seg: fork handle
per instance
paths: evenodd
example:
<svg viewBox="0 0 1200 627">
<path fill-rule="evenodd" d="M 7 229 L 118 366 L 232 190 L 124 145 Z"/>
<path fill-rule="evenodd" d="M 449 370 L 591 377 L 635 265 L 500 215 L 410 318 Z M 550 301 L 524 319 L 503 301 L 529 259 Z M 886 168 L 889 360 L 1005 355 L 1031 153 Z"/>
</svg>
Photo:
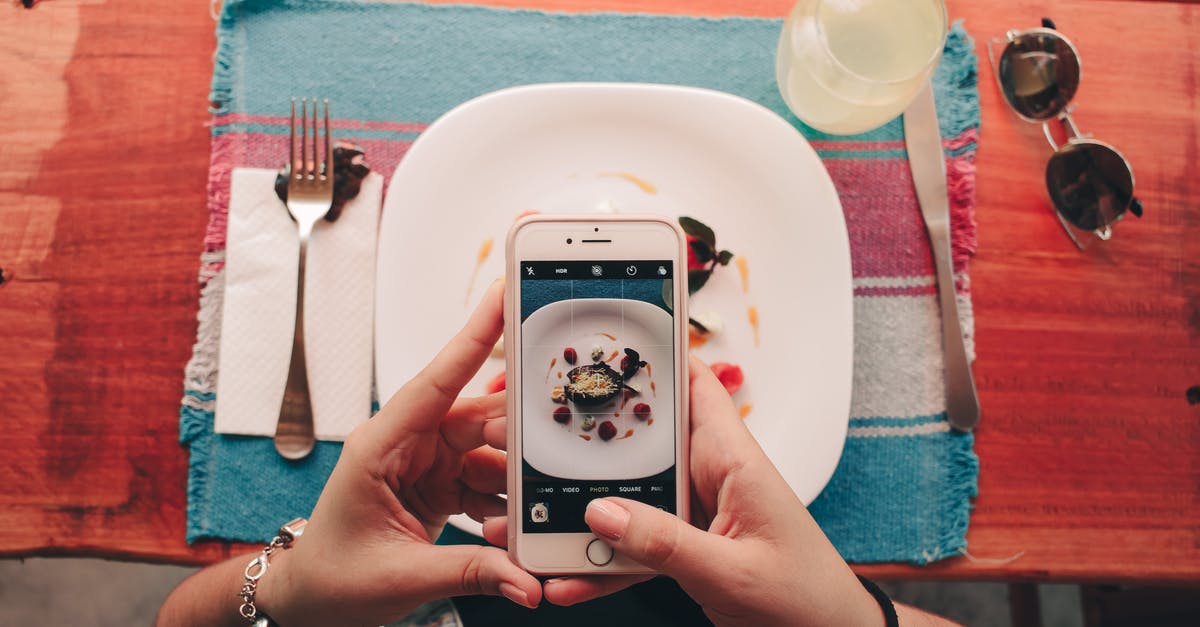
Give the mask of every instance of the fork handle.
<svg viewBox="0 0 1200 627">
<path fill-rule="evenodd" d="M 292 347 L 288 375 L 274 441 L 275 448 L 283 458 L 295 460 L 304 458 L 314 449 L 315 441 L 313 415 L 307 373 L 304 339 L 304 310 L 305 272 L 308 237 L 301 236 L 300 240 L 297 289 L 296 313 Z"/>
<path fill-rule="evenodd" d="M 959 315 L 949 233 L 945 226 L 928 228 L 936 267 L 941 316 L 945 377 L 945 389 L 948 421 L 953 428 L 969 433 L 978 423 L 980 416 L 980 407 L 969 361 L 966 352 Z"/>
</svg>

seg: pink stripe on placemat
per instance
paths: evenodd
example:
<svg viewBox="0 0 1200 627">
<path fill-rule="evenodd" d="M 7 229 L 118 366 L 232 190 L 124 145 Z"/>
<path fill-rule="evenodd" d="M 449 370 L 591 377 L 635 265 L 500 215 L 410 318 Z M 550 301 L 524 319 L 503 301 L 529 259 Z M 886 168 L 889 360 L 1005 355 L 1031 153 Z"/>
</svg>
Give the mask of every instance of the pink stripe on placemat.
<svg viewBox="0 0 1200 627">
<path fill-rule="evenodd" d="M 346 130 L 377 130 L 416 133 L 423 132 L 429 125 L 424 123 L 377 121 L 370 121 L 332 118 L 330 122 L 332 128 Z M 289 116 L 263 115 L 257 115 L 242 113 L 228 113 L 214 116 L 211 123 L 215 126 L 234 124 L 254 124 L 273 125 L 285 127 L 291 125 Z"/>
<path fill-rule="evenodd" d="M 212 138 L 212 157 L 208 180 L 208 208 L 210 217 L 204 242 L 206 252 L 224 251 L 231 173 L 235 167 L 277 168 L 282 166 L 288 151 L 288 136 L 262 133 L 223 133 Z M 355 138 L 352 134 L 341 138 L 362 148 L 369 157 L 368 163 L 374 171 L 383 175 L 387 181 L 413 142 L 406 140 L 388 140 Z"/>
<path fill-rule="evenodd" d="M 852 253 L 853 277 L 935 275 L 928 238 L 915 194 L 908 162 L 902 159 L 829 159 L 825 165 L 838 191 L 847 224 Z M 973 160 L 968 156 L 946 159 L 951 218 L 952 245 L 956 272 L 963 272 L 977 245 L 973 206 L 975 182 Z"/>
</svg>

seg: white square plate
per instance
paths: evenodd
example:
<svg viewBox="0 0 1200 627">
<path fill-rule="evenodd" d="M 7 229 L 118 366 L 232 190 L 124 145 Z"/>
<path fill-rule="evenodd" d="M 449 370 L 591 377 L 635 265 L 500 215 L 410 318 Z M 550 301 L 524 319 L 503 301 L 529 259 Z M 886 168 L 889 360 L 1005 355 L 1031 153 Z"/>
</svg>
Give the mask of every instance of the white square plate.
<svg viewBox="0 0 1200 627">
<path fill-rule="evenodd" d="M 749 411 L 745 422 L 801 500 L 810 504 L 828 482 L 839 460 L 847 432 L 851 394 L 853 339 L 851 264 L 847 230 L 835 188 L 815 152 L 795 128 L 768 109 L 734 95 L 690 87 L 618 83 L 577 83 L 519 86 L 487 94 L 449 111 L 419 136 L 395 172 L 385 201 L 379 239 L 376 311 L 376 367 L 379 398 L 386 399 L 425 365 L 464 322 L 489 282 L 503 275 L 503 241 L 512 222 L 523 212 L 617 211 L 694 217 L 714 228 L 719 246 L 745 258 L 749 272 L 744 282 L 734 263 L 717 269 L 709 283 L 690 299 L 691 315 L 715 312 L 725 328 L 695 353 L 707 362 L 729 362 L 743 367 L 746 382 L 734 401 Z M 504 359 L 490 358 L 464 394 L 482 394 L 486 382 L 504 370 Z M 461 515 L 451 522 L 477 534 L 480 526 Z M 757 331 L 748 319 L 751 306 L 757 311 Z"/>
</svg>

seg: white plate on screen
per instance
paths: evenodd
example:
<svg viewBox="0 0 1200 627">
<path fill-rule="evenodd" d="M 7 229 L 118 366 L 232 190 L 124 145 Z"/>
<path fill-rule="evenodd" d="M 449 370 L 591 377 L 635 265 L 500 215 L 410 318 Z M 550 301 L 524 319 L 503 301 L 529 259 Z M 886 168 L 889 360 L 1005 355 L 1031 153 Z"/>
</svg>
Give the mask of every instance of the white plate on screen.
<svg viewBox="0 0 1200 627">
<path fill-rule="evenodd" d="M 671 341 L 674 330 L 673 317 L 662 308 L 643 301 L 603 298 L 557 301 L 535 310 L 522 324 L 525 339 L 537 338 L 537 345 L 528 344 L 522 361 L 523 403 L 527 418 L 523 424 L 526 461 L 536 470 L 553 477 L 577 480 L 626 480 L 648 477 L 664 472 L 674 465 L 675 441 L 672 420 L 657 420 L 659 416 L 674 417 L 674 399 L 672 391 L 674 351 Z M 642 392 L 627 400 L 622 393 L 612 401 L 592 408 L 567 403 L 572 415 L 565 425 L 553 420 L 554 411 L 564 406 L 551 400 L 552 387 L 563 385 L 571 366 L 562 364 L 564 347 L 576 348 L 580 365 L 591 363 L 590 352 L 595 345 L 601 348 L 602 357 L 616 370 L 625 347 L 633 348 L 650 367 L 641 369 L 626 382 Z M 611 420 L 618 435 L 605 442 L 598 437 L 600 423 Z M 641 402 L 649 406 L 651 414 L 642 421 L 632 411 Z M 590 431 L 581 427 L 584 414 L 596 420 Z"/>
<path fill-rule="evenodd" d="M 503 240 L 514 219 L 524 212 L 640 212 L 694 217 L 714 228 L 718 246 L 743 256 L 749 269 L 744 283 L 736 264 L 720 268 L 690 302 L 692 315 L 714 312 L 723 320 L 723 331 L 693 352 L 708 362 L 730 362 L 743 367 L 746 383 L 733 399 L 748 412 L 745 422 L 801 500 L 810 504 L 828 482 L 840 458 L 848 426 L 852 372 L 852 289 L 848 235 L 835 188 L 814 150 L 792 126 L 768 109 L 737 96 L 701 89 L 666 85 L 581 83 L 524 86 L 493 92 L 458 106 L 428 127 L 413 144 L 389 183 L 379 235 L 376 324 L 376 369 L 379 397 L 385 400 L 426 364 L 463 324 L 489 282 L 504 275 Z M 503 358 L 490 358 L 463 394 L 482 394 L 487 381 L 504 371 Z M 460 515 L 451 524 L 478 535 L 481 526 Z M 750 307 L 757 311 L 757 334 L 750 322 Z"/>
</svg>

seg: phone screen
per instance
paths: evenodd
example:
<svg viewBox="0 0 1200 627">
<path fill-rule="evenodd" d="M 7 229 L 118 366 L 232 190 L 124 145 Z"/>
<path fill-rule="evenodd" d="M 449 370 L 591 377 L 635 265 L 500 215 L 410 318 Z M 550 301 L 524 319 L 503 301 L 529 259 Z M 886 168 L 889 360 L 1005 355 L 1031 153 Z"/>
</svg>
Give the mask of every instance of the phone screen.
<svg viewBox="0 0 1200 627">
<path fill-rule="evenodd" d="M 673 266 L 670 260 L 538 261 L 520 262 L 522 495 L 523 533 L 588 533 L 583 513 L 591 499 L 609 496 L 631 498 L 676 514 L 676 439 L 675 374 L 677 369 L 673 304 Z"/>
</svg>

